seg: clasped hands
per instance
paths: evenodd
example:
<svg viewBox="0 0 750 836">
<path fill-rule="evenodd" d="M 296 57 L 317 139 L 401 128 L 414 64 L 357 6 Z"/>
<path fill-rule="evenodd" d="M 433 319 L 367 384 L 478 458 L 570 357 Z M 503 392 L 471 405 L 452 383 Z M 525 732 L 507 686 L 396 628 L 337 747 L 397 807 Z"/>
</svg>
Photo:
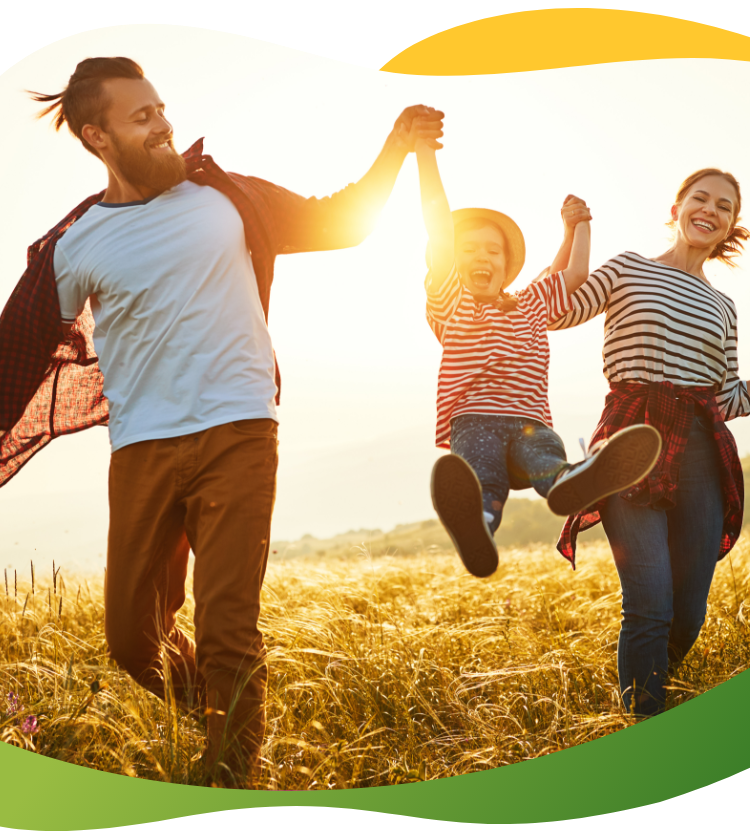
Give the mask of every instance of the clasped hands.
<svg viewBox="0 0 750 836">
<path fill-rule="evenodd" d="M 397 144 L 408 152 L 416 151 L 417 144 L 421 144 L 435 151 L 444 147 L 439 140 L 443 135 L 443 123 L 444 113 L 431 107 L 419 104 L 405 108 L 399 116 L 394 125 L 393 136 Z M 569 194 L 564 200 L 561 211 L 566 234 L 572 235 L 575 227 L 578 223 L 592 221 L 592 216 L 589 208 L 582 198 Z"/>
<path fill-rule="evenodd" d="M 591 211 L 584 200 L 574 195 L 568 194 L 564 200 L 561 210 L 561 214 L 563 221 L 566 235 L 572 236 L 575 227 L 578 223 L 592 221 Z"/>
<path fill-rule="evenodd" d="M 428 147 L 438 151 L 444 146 L 438 141 L 443 135 L 443 123 L 444 113 L 434 108 L 423 105 L 415 105 L 406 108 L 399 116 L 394 125 L 392 135 L 398 145 L 408 152 L 414 152 L 418 143 L 423 143 Z"/>
</svg>

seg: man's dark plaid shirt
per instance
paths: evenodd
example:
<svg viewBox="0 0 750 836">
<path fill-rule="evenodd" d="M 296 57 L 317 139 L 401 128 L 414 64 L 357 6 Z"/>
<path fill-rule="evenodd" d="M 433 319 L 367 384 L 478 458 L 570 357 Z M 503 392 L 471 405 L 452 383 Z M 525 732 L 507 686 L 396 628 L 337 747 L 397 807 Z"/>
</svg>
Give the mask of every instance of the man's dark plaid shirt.
<svg viewBox="0 0 750 836">
<path fill-rule="evenodd" d="M 88 305 L 64 340 L 53 263 L 55 244 L 68 228 L 103 197 L 103 192 L 87 198 L 45 235 L 28 248 L 27 267 L 0 316 L 0 486 L 6 483 L 33 455 L 58 436 L 109 423 L 108 403 L 102 392 L 103 377 L 94 350 L 92 337 L 94 322 Z M 261 179 L 224 172 L 209 156 L 203 154 L 203 140 L 199 140 L 185 154 L 189 181 L 216 188 L 232 200 L 243 221 L 247 246 L 250 252 L 266 320 L 276 254 L 345 248 L 359 244 L 369 232 L 377 211 L 366 191 L 353 184 L 330 197 L 307 199 Z"/>
<path fill-rule="evenodd" d="M 742 470 L 734 437 L 720 416 L 712 388 L 678 388 L 667 382 L 644 384 L 619 382 L 611 385 L 600 421 L 591 439 L 591 447 L 599 440 L 608 438 L 618 431 L 634 424 L 644 423 L 654 426 L 661 434 L 663 445 L 659 460 L 647 478 L 619 495 L 637 505 L 663 510 L 674 507 L 681 463 L 695 414 L 704 416 L 712 428 L 718 451 L 724 504 L 723 532 L 718 559 L 724 558 L 738 540 L 742 524 L 744 501 L 744 484 Z M 601 522 L 601 513 L 606 503 L 606 499 L 589 509 L 567 519 L 557 544 L 558 551 L 574 565 L 577 534 Z"/>
</svg>

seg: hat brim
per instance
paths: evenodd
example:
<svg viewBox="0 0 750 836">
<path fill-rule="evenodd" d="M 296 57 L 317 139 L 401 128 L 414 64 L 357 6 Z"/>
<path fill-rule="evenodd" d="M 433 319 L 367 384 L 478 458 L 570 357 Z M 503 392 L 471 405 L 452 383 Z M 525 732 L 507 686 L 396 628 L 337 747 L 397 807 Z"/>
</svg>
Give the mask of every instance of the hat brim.
<svg viewBox="0 0 750 836">
<path fill-rule="evenodd" d="M 461 223 L 470 219 L 481 219 L 489 221 L 501 229 L 506 241 L 506 276 L 503 286 L 504 288 L 511 284 L 519 274 L 525 262 L 526 253 L 524 236 L 519 227 L 509 216 L 493 210 L 478 208 L 466 208 L 452 211 L 454 229 Z"/>
</svg>

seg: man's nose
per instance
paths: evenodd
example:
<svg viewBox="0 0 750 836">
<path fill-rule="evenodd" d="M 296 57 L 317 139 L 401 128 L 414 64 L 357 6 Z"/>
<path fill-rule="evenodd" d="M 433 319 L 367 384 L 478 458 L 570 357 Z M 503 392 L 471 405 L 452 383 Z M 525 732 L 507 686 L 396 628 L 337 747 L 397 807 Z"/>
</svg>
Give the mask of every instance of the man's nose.
<svg viewBox="0 0 750 836">
<path fill-rule="evenodd" d="M 157 132 L 162 133 L 172 133 L 172 126 L 170 122 L 162 115 L 157 115 L 157 124 L 156 128 Z"/>
</svg>

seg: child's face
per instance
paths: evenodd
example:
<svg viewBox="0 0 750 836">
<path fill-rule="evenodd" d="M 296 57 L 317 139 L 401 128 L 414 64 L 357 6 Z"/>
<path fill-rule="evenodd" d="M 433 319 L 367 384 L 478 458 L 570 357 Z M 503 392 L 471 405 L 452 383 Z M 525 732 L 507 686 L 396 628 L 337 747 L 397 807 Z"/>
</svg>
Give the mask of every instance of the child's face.
<svg viewBox="0 0 750 836">
<path fill-rule="evenodd" d="M 488 226 L 460 233 L 456 241 L 456 266 L 464 285 L 477 301 L 489 303 L 494 302 L 498 297 L 505 284 L 506 272 L 505 244 L 502 234 L 494 226 Z"/>
</svg>

